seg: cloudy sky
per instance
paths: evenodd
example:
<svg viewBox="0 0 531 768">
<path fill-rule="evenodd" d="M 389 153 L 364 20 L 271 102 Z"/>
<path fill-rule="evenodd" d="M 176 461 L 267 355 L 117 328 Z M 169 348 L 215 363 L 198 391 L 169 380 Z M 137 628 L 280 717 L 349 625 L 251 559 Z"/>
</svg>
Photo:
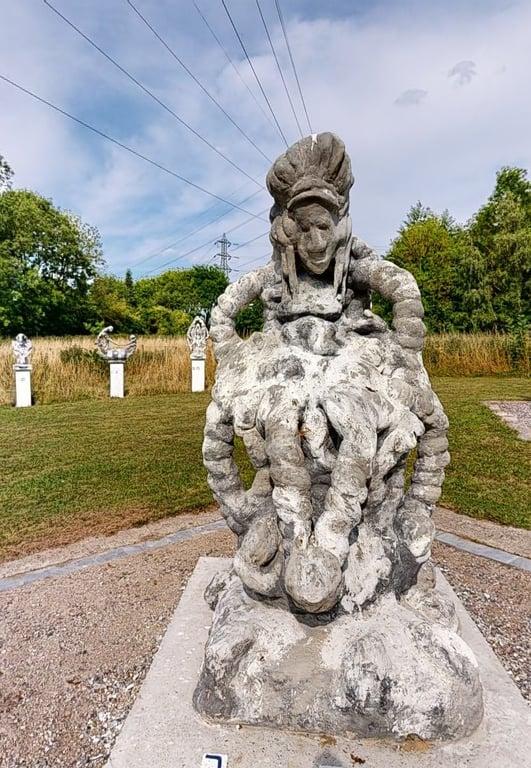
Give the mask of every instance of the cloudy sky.
<svg viewBox="0 0 531 768">
<path fill-rule="evenodd" d="M 246 135 L 247 139 L 198 86 L 125 0 L 52 0 L 55 7 L 155 96 L 151 98 L 71 28 L 42 0 L 0 0 L 2 19 L 0 73 L 177 174 L 240 207 L 235 209 L 119 148 L 0 80 L 0 151 L 14 168 L 16 186 L 34 189 L 98 227 L 103 238 L 108 271 L 122 276 L 129 266 L 137 277 L 168 267 L 211 262 L 216 252 L 214 242 L 225 230 L 235 245 L 233 265 L 244 271 L 266 261 L 269 196 L 262 186 L 268 166 L 285 148 L 220 0 L 195 0 L 235 66 L 236 71 L 198 13 L 193 0 L 133 0 L 136 8 Z M 531 1 L 521 0 L 280 0 L 313 132 L 333 130 L 347 143 L 356 180 L 350 201 L 355 233 L 379 251 L 384 252 L 411 204 L 419 200 L 440 212 L 446 208 L 459 220 L 465 221 L 489 195 L 498 167 L 514 164 L 528 168 L 531 161 L 531 98 L 529 94 Z M 254 0 L 225 0 L 288 143 L 300 136 Z M 259 0 L 304 133 L 309 133 L 273 0 Z M 204 138 L 204 142 L 177 120 L 176 115 Z"/>
</svg>

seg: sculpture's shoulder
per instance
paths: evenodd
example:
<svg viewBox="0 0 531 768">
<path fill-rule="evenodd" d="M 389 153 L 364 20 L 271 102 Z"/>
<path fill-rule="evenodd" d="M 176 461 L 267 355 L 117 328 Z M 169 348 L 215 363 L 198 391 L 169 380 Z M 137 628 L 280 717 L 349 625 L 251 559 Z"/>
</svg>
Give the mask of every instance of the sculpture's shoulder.
<svg viewBox="0 0 531 768">
<path fill-rule="evenodd" d="M 377 260 L 381 260 L 382 258 L 379 254 L 360 238 L 354 236 L 352 237 L 351 252 L 351 258 L 355 260 L 366 259 Z"/>
</svg>

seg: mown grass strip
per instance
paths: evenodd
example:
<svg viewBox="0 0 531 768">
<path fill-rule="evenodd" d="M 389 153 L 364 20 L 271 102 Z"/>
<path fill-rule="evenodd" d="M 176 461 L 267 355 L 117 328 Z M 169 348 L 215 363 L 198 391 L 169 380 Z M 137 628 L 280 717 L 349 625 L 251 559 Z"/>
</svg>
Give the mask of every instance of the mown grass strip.
<svg viewBox="0 0 531 768">
<path fill-rule="evenodd" d="M 135 397 L 120 400 L 88 401 L 41 406 L 28 409 L 0 408 L 0 462 L 2 478 L 0 485 L 0 556 L 6 558 L 44 547 L 69 542 L 93 533 L 107 533 L 207 505 L 212 500 L 201 458 L 201 448 L 204 412 L 210 396 L 206 393 Z M 449 416 L 452 463 L 447 474 L 442 504 L 468 515 L 527 528 L 531 527 L 529 512 L 529 477 L 531 445 L 521 440 L 482 403 L 490 399 L 523 399 L 529 395 L 529 382 L 523 378 L 442 378 L 433 380 Z M 247 485 L 253 475 L 239 442 L 236 457 Z"/>
</svg>

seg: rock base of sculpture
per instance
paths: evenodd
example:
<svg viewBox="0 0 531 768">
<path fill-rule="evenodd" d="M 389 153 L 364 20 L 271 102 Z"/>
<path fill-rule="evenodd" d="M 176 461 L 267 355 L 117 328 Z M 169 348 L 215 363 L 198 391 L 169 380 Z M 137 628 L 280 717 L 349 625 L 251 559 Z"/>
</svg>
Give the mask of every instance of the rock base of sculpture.
<svg viewBox="0 0 531 768">
<path fill-rule="evenodd" d="M 213 625 L 207 644 L 201 676 L 194 695 L 194 705 L 199 712 L 211 719 L 298 730 L 339 734 L 351 732 L 360 737 L 386 737 L 403 738 L 414 735 L 426 740 L 450 740 L 467 736 L 477 728 L 483 716 L 483 701 L 477 661 L 465 642 L 448 627 L 427 620 L 388 594 L 358 615 L 345 614 L 327 622 L 312 621 L 248 596 L 236 574 L 217 580 L 206 591 L 206 599 L 214 610 Z"/>
<path fill-rule="evenodd" d="M 477 658 L 483 685 L 485 712 L 482 722 L 472 735 L 456 741 L 430 743 L 408 738 L 401 744 L 395 740 L 361 739 L 352 733 L 342 736 L 326 730 L 318 734 L 242 725 L 204 718 L 193 709 L 192 698 L 196 688 L 213 614 L 202 596 L 215 573 L 229 570 L 230 560 L 210 557 L 200 559 L 185 589 L 140 691 L 113 748 L 106 768 L 199 768 L 206 753 L 228 756 L 228 768 L 308 768 L 327 766 L 346 768 L 363 764 L 368 768 L 516 768 L 526 765 L 531 749 L 530 711 L 518 690 L 460 603 L 455 601 L 464 640 Z M 440 588 L 447 599 L 456 599 L 448 585 L 443 579 Z"/>
</svg>

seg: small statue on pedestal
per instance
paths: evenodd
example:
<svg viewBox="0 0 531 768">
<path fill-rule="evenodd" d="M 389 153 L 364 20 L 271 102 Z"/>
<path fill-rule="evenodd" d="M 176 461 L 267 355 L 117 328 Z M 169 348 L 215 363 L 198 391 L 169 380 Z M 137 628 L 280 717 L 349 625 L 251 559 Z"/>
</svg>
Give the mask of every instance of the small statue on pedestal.
<svg viewBox="0 0 531 768">
<path fill-rule="evenodd" d="M 206 355 L 206 346 L 209 335 L 207 327 L 204 320 L 200 316 L 196 316 L 189 327 L 187 333 L 187 340 L 190 351 L 191 359 L 205 359 Z"/>
<path fill-rule="evenodd" d="M 15 407 L 28 407 L 32 405 L 31 371 L 32 371 L 31 358 L 33 347 L 32 343 L 28 337 L 23 333 L 19 333 L 12 342 L 12 349 L 15 360 L 14 366 L 15 378 Z"/>
<path fill-rule="evenodd" d="M 124 346 L 118 346 L 111 338 L 109 334 L 113 332 L 113 326 L 107 326 L 98 335 L 96 341 L 96 346 L 98 354 L 109 363 L 110 385 L 110 397 L 114 397 L 123 398 L 125 393 L 125 382 L 124 369 L 125 363 L 137 349 L 137 340 L 135 335 L 130 334 L 128 343 Z"/>
<path fill-rule="evenodd" d="M 204 391 L 206 382 L 205 375 L 206 348 L 209 335 L 207 327 L 202 317 L 196 316 L 187 331 L 187 341 L 190 349 L 191 365 L 192 371 L 191 388 L 192 392 L 200 392 Z"/>
<path fill-rule="evenodd" d="M 15 359 L 15 366 L 26 366 L 30 365 L 30 358 L 32 353 L 33 347 L 32 343 L 28 337 L 23 333 L 19 333 L 12 342 L 12 349 Z"/>
</svg>

